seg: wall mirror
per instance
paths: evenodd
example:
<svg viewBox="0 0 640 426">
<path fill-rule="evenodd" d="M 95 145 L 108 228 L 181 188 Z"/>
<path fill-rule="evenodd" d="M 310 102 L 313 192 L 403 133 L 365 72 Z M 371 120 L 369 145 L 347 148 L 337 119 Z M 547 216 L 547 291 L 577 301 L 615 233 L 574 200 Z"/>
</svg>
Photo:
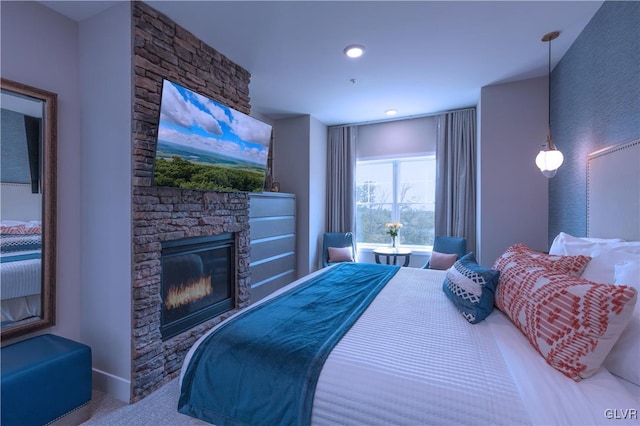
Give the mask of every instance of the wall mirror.
<svg viewBox="0 0 640 426">
<path fill-rule="evenodd" d="M 2 341 L 51 326 L 55 324 L 56 202 L 56 111 L 57 95 L 53 93 L 2 78 L 0 84 L 0 162 L 0 291 L 1 322 L 0 331 Z"/>
</svg>

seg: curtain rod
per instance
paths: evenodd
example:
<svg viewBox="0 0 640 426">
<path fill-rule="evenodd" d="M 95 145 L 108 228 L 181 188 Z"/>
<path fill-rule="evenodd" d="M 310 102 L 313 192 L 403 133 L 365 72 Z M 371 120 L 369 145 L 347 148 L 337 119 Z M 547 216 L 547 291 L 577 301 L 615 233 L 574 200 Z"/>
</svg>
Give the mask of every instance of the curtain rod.
<svg viewBox="0 0 640 426">
<path fill-rule="evenodd" d="M 474 110 L 477 108 L 475 106 L 463 108 L 432 113 L 416 115 L 385 119 L 376 120 L 354 123 L 348 123 L 330 126 L 328 126 L 329 128 L 334 127 L 357 126 L 367 125 L 372 124 L 377 124 L 397 121 L 408 120 L 427 117 L 445 114 L 453 112 L 463 111 L 468 110 Z"/>
</svg>

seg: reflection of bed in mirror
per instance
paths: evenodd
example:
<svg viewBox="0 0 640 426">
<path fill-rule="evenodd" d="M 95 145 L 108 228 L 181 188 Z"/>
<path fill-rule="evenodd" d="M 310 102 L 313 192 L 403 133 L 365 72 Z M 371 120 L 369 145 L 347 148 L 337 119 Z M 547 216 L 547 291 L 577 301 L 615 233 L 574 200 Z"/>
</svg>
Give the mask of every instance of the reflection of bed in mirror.
<svg viewBox="0 0 640 426">
<path fill-rule="evenodd" d="M 2 327 L 37 320 L 42 316 L 42 207 L 41 162 L 42 102 L 18 97 L 10 97 L 3 93 L 1 116 L 2 132 L 0 182 L 2 201 L 0 209 L 1 228 L 0 233 L 0 281 L 1 285 L 0 302 Z"/>
<path fill-rule="evenodd" d="M 0 85 L 0 220 L 2 227 L 0 234 L 0 309 L 1 313 L 0 334 L 3 341 L 55 325 L 56 205 L 56 176 L 57 94 L 1 77 Z"/>
<path fill-rule="evenodd" d="M 42 276 L 41 257 L 42 249 L 41 224 L 39 220 L 25 221 L 2 220 L 0 227 L 0 296 L 1 320 L 3 326 L 38 319 L 41 314 L 41 296 Z"/>
<path fill-rule="evenodd" d="M 42 311 L 42 236 L 41 212 L 42 208 L 42 195 L 39 190 L 37 172 L 34 180 L 28 164 L 28 150 L 24 135 L 7 134 L 5 109 L 3 111 L 3 134 L 2 153 L 3 159 L 0 188 L 2 196 L 0 239 L 0 306 L 2 326 L 22 323 L 40 318 Z M 20 148 L 16 148 L 11 145 L 16 140 L 22 143 Z"/>
</svg>

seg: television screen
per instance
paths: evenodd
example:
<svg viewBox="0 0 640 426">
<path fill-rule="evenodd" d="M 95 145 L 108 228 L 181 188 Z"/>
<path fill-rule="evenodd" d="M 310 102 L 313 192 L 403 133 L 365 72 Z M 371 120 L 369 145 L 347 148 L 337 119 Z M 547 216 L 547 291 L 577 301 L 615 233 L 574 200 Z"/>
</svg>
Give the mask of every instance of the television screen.
<svg viewBox="0 0 640 426">
<path fill-rule="evenodd" d="M 160 186 L 221 191 L 239 191 L 258 192 L 263 190 L 272 126 L 194 92 L 168 80 L 163 80 L 153 185 Z"/>
</svg>

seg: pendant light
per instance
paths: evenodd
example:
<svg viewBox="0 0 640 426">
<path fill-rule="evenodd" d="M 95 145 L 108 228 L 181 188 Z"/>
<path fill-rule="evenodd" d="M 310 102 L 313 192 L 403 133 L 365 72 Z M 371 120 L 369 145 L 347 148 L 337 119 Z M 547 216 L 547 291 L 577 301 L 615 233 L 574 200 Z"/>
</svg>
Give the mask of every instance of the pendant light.
<svg viewBox="0 0 640 426">
<path fill-rule="evenodd" d="M 548 77 L 548 130 L 547 141 L 543 148 L 536 157 L 535 163 L 545 177 L 551 178 L 556 175 L 557 169 L 563 164 L 563 154 L 554 146 L 551 135 L 550 115 L 551 99 L 550 79 L 551 75 L 551 41 L 555 39 L 559 36 L 559 32 L 555 31 L 544 35 L 540 41 L 549 42 Z"/>
</svg>

